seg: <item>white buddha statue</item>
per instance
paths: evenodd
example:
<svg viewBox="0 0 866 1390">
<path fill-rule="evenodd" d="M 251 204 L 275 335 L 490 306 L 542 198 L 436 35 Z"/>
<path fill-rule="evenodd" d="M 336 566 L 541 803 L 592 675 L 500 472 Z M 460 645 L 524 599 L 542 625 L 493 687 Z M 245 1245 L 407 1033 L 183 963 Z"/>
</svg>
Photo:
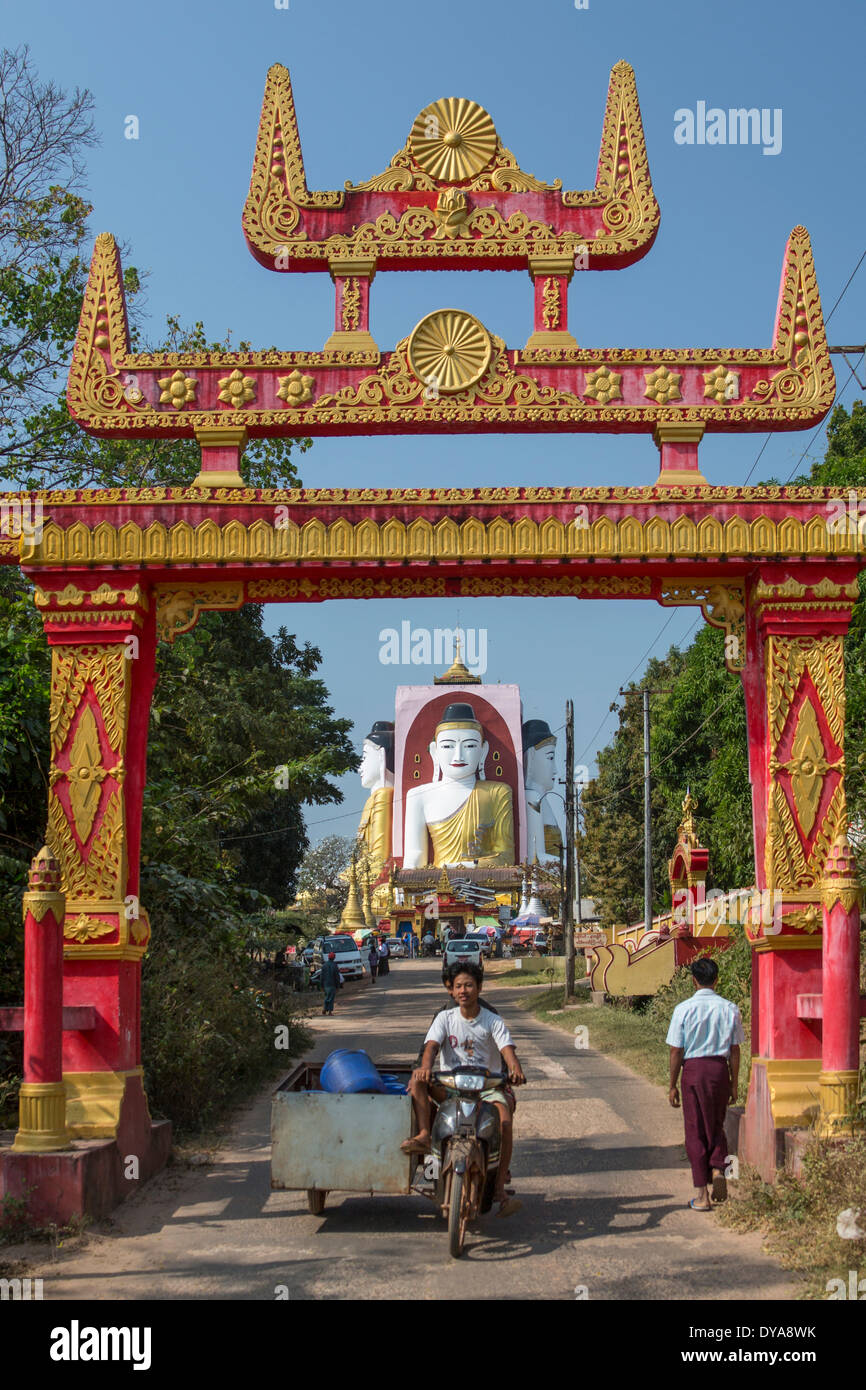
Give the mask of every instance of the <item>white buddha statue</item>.
<svg viewBox="0 0 866 1390">
<path fill-rule="evenodd" d="M 514 832 L 511 790 L 506 784 L 485 781 L 484 766 L 489 749 L 471 703 L 448 704 L 428 749 L 434 765 L 434 781 L 410 788 L 406 797 L 403 867 L 410 868 L 456 864 L 514 864 Z"/>
<path fill-rule="evenodd" d="M 361 784 L 370 794 L 364 807 L 358 829 L 358 835 L 365 845 L 371 874 L 375 877 L 392 852 L 392 820 L 394 785 L 394 724 L 386 721 L 376 721 L 363 743 L 362 758 L 359 771 Z"/>
<path fill-rule="evenodd" d="M 545 720 L 533 719 L 523 723 L 524 775 L 527 823 L 527 857 L 529 861 L 558 855 L 561 842 L 561 832 L 553 812 L 545 798 L 553 790 L 556 776 L 556 739 Z"/>
</svg>

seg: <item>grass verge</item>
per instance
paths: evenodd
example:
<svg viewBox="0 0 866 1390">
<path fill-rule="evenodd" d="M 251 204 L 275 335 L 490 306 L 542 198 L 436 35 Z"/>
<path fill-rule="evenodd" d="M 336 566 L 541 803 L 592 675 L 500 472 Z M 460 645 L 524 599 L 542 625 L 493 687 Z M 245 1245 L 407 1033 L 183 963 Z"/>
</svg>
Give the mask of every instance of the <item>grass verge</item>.
<svg viewBox="0 0 866 1390">
<path fill-rule="evenodd" d="M 512 986 L 527 986 L 543 984 L 547 985 L 564 983 L 564 964 L 558 960 L 554 965 L 548 965 L 534 971 L 512 968 L 506 971 L 495 973 L 489 973 L 490 982 Z M 575 965 L 575 980 L 585 978 L 585 958 L 576 956 Z"/>
<path fill-rule="evenodd" d="M 565 1012 L 557 1012 L 564 1009 L 564 985 L 540 990 L 519 1003 L 519 1007 L 539 1019 L 572 1034 L 578 1026 L 586 1027 L 585 1046 L 613 1057 L 647 1079 L 666 1087 L 668 1078 L 668 1052 L 656 1021 L 645 1014 L 612 1005 L 600 1007 L 581 1002 L 569 1007 Z"/>
<path fill-rule="evenodd" d="M 753 1169 L 742 1169 L 738 1182 L 731 1185 L 729 1200 L 719 1212 L 719 1220 L 734 1230 L 759 1231 L 766 1236 L 765 1248 L 786 1268 L 798 1273 L 803 1280 L 799 1296 L 805 1299 L 848 1299 L 853 1285 L 855 1298 L 863 1295 L 856 1290 L 862 1274 L 866 1290 L 866 1231 L 861 1238 L 851 1238 L 851 1232 L 865 1229 L 858 1217 L 866 1207 L 866 1136 L 860 1135 L 850 1139 L 829 1141 L 813 1138 L 804 1154 L 802 1179 L 781 1171 L 774 1185 L 765 1183 Z M 840 1229 L 849 1233 L 847 1237 L 839 1235 Z"/>
</svg>

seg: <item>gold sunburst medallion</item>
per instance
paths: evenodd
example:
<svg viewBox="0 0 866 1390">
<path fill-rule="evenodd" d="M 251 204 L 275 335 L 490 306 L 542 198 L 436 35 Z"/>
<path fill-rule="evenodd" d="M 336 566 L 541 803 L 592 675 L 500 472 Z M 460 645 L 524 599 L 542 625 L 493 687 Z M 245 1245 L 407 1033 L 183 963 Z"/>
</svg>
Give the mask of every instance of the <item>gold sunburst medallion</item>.
<svg viewBox="0 0 866 1390">
<path fill-rule="evenodd" d="M 463 311 L 450 309 L 434 311 L 419 322 L 409 339 L 408 358 L 413 373 L 435 394 L 452 394 L 468 388 L 480 380 L 488 368 L 492 350 L 490 335 L 475 317 Z"/>
<path fill-rule="evenodd" d="M 467 179 L 478 173 L 492 160 L 497 148 L 497 135 L 491 116 L 479 104 L 464 98 L 447 98 L 431 103 L 417 116 L 409 136 L 409 145 L 416 163 L 433 178 L 450 184 Z"/>
</svg>

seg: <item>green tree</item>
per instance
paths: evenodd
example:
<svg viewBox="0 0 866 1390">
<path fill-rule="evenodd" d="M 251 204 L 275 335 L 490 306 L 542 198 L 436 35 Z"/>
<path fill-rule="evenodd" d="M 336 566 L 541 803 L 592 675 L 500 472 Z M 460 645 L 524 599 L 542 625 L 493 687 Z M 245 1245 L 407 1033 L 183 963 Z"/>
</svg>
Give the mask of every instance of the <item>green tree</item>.
<svg viewBox="0 0 866 1390">
<path fill-rule="evenodd" d="M 53 405 L 65 376 L 78 318 L 86 269 L 81 256 L 89 207 L 83 198 L 83 155 L 96 142 L 92 121 L 93 100 L 89 92 L 76 90 L 71 97 L 52 84 L 39 81 L 26 47 L 0 52 L 0 144 L 4 156 L 0 180 L 0 471 L 13 478 L 29 475 L 31 462 L 43 454 L 56 459 L 59 441 L 36 422 Z"/>
<path fill-rule="evenodd" d="M 299 870 L 297 881 L 297 891 L 299 899 L 303 899 L 311 909 L 326 912 L 332 912 L 342 909 L 347 896 L 347 885 L 345 874 L 351 862 L 356 843 L 353 838 L 330 835 L 308 849 Z"/>
<path fill-rule="evenodd" d="M 654 834 L 657 847 L 656 901 L 669 903 L 666 861 L 673 852 L 685 789 L 690 788 L 698 803 L 697 834 L 710 851 L 708 885 L 728 890 L 754 884 L 751 797 L 748 768 L 745 702 L 740 676 L 725 669 L 725 633 L 709 626 L 701 628 L 683 657 L 669 696 L 659 705 L 652 727 L 652 766 L 657 795 Z"/>
<path fill-rule="evenodd" d="M 588 784 L 582 798 L 584 821 L 580 850 L 586 893 L 594 898 L 606 924 L 632 922 L 643 916 L 644 874 L 644 810 L 642 703 L 639 693 L 644 685 L 661 689 L 671 684 L 672 668 L 682 658 L 675 648 L 664 661 L 651 660 L 641 684 L 630 685 L 621 705 L 610 706 L 619 713 L 619 724 L 611 743 L 598 753 L 599 776 Z M 653 717 L 667 696 L 654 696 L 652 702 Z M 657 788 L 653 793 L 654 814 L 662 808 Z M 660 883 L 658 868 L 654 863 L 654 884 Z"/>
<path fill-rule="evenodd" d="M 641 682 L 628 688 L 612 743 L 598 754 L 599 774 L 584 793 L 585 824 L 581 850 L 588 877 L 588 890 L 597 900 L 607 924 L 636 921 L 642 919 L 644 873 L 642 688 L 670 692 L 651 696 L 651 781 L 653 910 L 658 913 L 671 905 L 667 866 L 675 844 L 685 793 L 690 788 L 698 803 L 697 831 L 711 853 L 708 885 L 731 889 L 754 883 L 750 786 L 748 778 L 745 703 L 739 676 L 727 671 L 724 662 L 724 633 L 705 626 L 684 653 L 672 647 L 664 661 L 651 661 Z"/>
<path fill-rule="evenodd" d="M 302 646 L 282 627 L 273 639 L 264 632 L 260 605 L 248 605 L 236 612 L 203 614 L 195 630 L 158 649 L 158 680 L 152 708 L 143 830 L 144 856 L 193 877 L 230 881 L 266 892 L 282 907 L 293 895 L 295 874 L 307 845 L 301 805 L 341 802 L 343 794 L 332 780 L 358 766 L 350 740 L 351 720 L 335 718 L 324 683 L 315 675 L 322 653 L 308 642 Z"/>
</svg>

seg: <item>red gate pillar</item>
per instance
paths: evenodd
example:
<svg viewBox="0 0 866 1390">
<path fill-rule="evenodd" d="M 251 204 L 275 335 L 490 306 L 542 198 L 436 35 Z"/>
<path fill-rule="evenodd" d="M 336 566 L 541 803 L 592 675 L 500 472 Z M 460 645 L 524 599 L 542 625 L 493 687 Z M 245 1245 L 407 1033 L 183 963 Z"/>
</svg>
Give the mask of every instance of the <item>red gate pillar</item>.
<svg viewBox="0 0 866 1390">
<path fill-rule="evenodd" d="M 741 1154 L 771 1179 L 783 1155 L 783 1130 L 809 1124 L 818 1116 L 822 1062 L 821 1025 L 801 1003 L 800 996 L 822 994 L 822 893 L 826 861 L 835 842 L 847 832 L 844 778 L 844 637 L 858 590 L 853 568 L 836 561 L 832 579 L 811 566 L 763 567 L 749 585 L 748 652 L 743 677 L 747 708 L 754 831 L 756 886 L 773 894 L 774 911 L 756 911 L 747 931 L 754 944 L 752 1002 L 752 1069 Z"/>
<path fill-rule="evenodd" d="M 42 1153 L 64 1148 L 67 1143 L 65 1112 L 66 1096 L 62 1076 L 63 985 L 63 942 L 64 898 L 62 894 L 60 864 L 45 846 L 32 861 L 28 891 L 24 894 L 25 947 L 24 1042 L 23 1078 L 19 1093 L 19 1126 L 12 1148 L 19 1153 Z"/>
<path fill-rule="evenodd" d="M 139 901 L 139 855 L 150 699 L 155 681 L 155 618 L 153 596 L 134 571 L 126 571 L 122 590 L 87 575 L 61 588 L 36 587 L 35 602 L 40 607 L 52 656 L 50 720 L 51 760 L 47 840 L 61 866 L 66 902 L 64 933 L 64 1004 L 95 1008 L 96 1026 L 86 1031 L 66 1030 L 63 1039 L 63 1075 L 67 1096 L 66 1127 L 72 1138 L 116 1138 L 122 1110 L 126 1134 L 143 1146 L 149 1143 L 150 1119 L 143 1087 L 140 1048 L 140 965 L 150 934 L 147 916 Z M 48 584 L 44 568 L 35 577 L 40 587 Z M 70 580 L 67 571 L 55 581 Z"/>
<path fill-rule="evenodd" d="M 826 1137 L 851 1128 L 858 1097 L 859 1069 L 860 993 L 859 987 L 860 897 L 855 862 L 847 840 L 839 840 L 832 848 L 827 862 L 823 887 L 823 916 L 822 1069 L 820 1075 L 821 1131 Z"/>
</svg>

